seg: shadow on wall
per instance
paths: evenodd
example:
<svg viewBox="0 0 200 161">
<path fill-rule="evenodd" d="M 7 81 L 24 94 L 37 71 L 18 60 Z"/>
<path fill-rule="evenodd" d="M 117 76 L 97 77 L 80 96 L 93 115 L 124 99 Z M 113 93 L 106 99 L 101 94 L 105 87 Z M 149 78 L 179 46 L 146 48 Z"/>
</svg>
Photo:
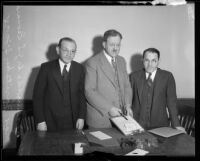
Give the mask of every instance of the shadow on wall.
<svg viewBox="0 0 200 161">
<path fill-rule="evenodd" d="M 33 67 L 29 77 L 28 80 L 25 90 L 24 97 L 24 99 L 32 99 L 33 90 L 35 81 L 39 71 L 40 67 L 40 65 L 36 67 Z M 57 44 L 55 43 L 51 43 L 53 44 L 50 44 L 46 53 L 46 58 L 47 56 L 48 61 L 51 61 L 58 58 L 58 56 L 56 52 L 56 48 Z"/>
<path fill-rule="evenodd" d="M 134 53 L 131 58 L 130 62 L 131 72 L 130 74 L 134 72 L 143 68 L 143 58 L 141 53 Z"/>
<path fill-rule="evenodd" d="M 49 62 L 50 61 L 57 59 L 58 57 L 56 50 L 57 43 L 53 43 L 49 45 L 48 50 L 46 53 L 46 56 Z"/>
<path fill-rule="evenodd" d="M 90 58 L 94 56 L 103 50 L 102 41 L 103 43 L 103 37 L 100 35 L 98 35 L 94 37 L 92 43 L 92 56 L 86 59 L 85 61 L 81 62 L 81 64 L 85 66 L 86 61 Z"/>
<path fill-rule="evenodd" d="M 32 68 L 32 70 L 29 76 L 25 90 L 24 97 L 25 101 L 27 99 L 32 99 L 33 90 L 35 81 L 39 71 L 40 67 L 41 66 L 37 66 L 37 67 Z"/>
</svg>

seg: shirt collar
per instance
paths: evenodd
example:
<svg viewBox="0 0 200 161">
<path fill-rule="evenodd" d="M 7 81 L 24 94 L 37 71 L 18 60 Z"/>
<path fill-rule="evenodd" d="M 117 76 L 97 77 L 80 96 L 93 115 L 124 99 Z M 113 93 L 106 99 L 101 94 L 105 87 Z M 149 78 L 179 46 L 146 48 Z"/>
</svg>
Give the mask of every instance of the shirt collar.
<svg viewBox="0 0 200 161">
<path fill-rule="evenodd" d="M 59 63 L 61 72 L 62 73 L 65 63 L 59 59 Z M 67 67 L 68 68 L 66 68 L 69 73 L 70 65 L 71 67 L 71 63 L 70 61 L 67 65 L 66 63 Z"/>
<path fill-rule="evenodd" d="M 110 64 L 112 64 L 112 57 L 109 55 L 104 51 L 103 52 Z M 115 57 L 114 60 L 115 62 Z"/>
<path fill-rule="evenodd" d="M 150 78 L 151 78 L 153 82 L 154 79 L 157 71 L 157 69 L 154 71 L 153 71 Z M 150 73 L 145 72 L 146 76 L 146 80 L 148 78 L 149 74 Z"/>
</svg>

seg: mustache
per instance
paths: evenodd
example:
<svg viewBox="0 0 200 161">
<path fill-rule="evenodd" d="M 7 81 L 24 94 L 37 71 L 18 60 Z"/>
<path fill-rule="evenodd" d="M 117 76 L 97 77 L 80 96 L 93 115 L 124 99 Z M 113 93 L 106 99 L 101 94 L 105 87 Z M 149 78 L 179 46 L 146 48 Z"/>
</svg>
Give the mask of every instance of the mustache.
<svg viewBox="0 0 200 161">
<path fill-rule="evenodd" d="M 119 50 L 112 50 L 112 52 L 117 52 Z"/>
</svg>

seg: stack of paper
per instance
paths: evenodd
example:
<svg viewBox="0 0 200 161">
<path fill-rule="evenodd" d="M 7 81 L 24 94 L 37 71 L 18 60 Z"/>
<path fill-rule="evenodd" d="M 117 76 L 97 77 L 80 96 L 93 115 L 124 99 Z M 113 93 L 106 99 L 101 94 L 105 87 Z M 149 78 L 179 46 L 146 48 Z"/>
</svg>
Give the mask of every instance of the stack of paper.
<svg viewBox="0 0 200 161">
<path fill-rule="evenodd" d="M 119 143 L 116 139 L 109 135 L 101 131 L 97 131 L 89 130 L 90 131 L 86 131 L 86 136 L 88 140 L 89 143 L 93 145 L 105 147 L 119 147 L 120 145 Z"/>
<path fill-rule="evenodd" d="M 89 133 L 101 140 L 109 139 L 112 138 L 112 137 L 100 131 L 94 131 L 96 132 L 91 132 Z"/>
</svg>

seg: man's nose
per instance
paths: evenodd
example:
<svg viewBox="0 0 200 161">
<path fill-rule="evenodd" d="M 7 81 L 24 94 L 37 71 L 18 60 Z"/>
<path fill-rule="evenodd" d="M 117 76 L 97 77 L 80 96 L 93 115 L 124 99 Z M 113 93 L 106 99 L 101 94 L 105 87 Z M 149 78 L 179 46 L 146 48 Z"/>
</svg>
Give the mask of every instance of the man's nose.
<svg viewBox="0 0 200 161">
<path fill-rule="evenodd" d="M 118 50 L 118 46 L 116 44 L 114 47 L 115 50 Z"/>
<path fill-rule="evenodd" d="M 149 62 L 149 66 L 152 66 L 152 62 L 150 60 Z"/>
</svg>

